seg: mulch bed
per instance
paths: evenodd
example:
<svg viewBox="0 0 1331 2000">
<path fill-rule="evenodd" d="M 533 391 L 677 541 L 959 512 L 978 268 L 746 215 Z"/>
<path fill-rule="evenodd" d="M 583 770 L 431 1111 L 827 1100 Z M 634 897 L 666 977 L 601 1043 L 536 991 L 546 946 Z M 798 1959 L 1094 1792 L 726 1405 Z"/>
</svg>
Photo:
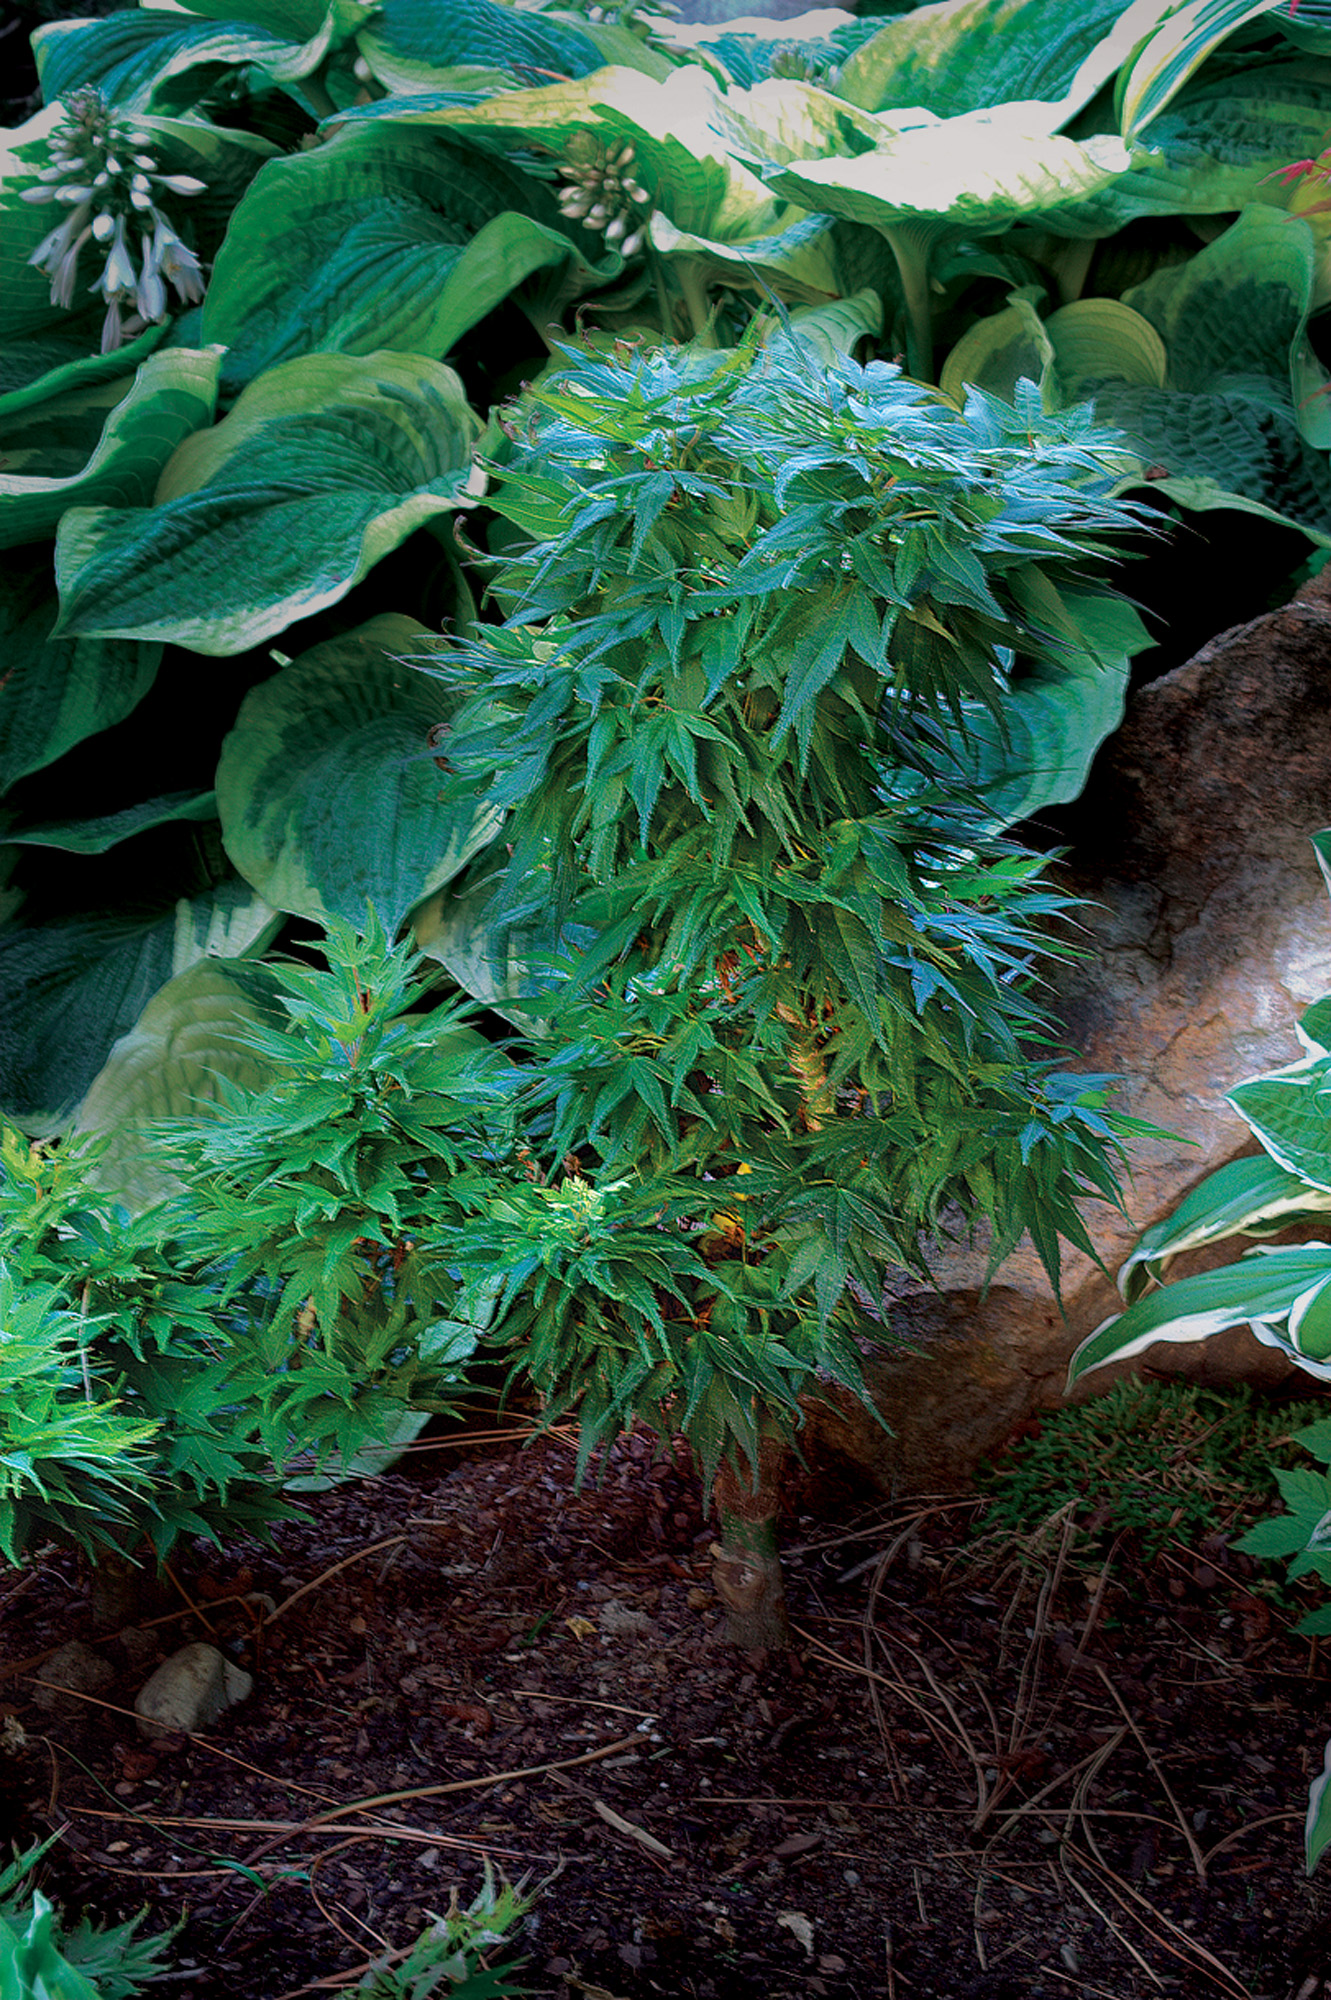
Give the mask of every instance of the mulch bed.
<svg viewBox="0 0 1331 2000">
<path fill-rule="evenodd" d="M 1 1582 L 0 1805 L 18 1839 L 66 1829 L 45 1883 L 67 1906 L 121 1915 L 148 1902 L 150 1929 L 183 1919 L 165 1992 L 192 2000 L 287 2000 L 352 1984 L 371 1958 L 408 1945 L 431 1914 L 475 1895 L 485 1862 L 538 1888 L 523 1940 L 525 1991 L 554 2000 L 824 2000 L 1008 2000 L 1017 1996 L 1225 1995 L 1230 2000 L 1320 2000 L 1331 1993 L 1331 1893 L 1301 1871 L 1301 1816 L 1331 1721 L 1326 1669 L 1242 1558 L 1219 1543 L 1142 1562 L 1126 1537 L 1109 1550 L 1057 1515 L 1032 1542 L 973 1540 L 978 1502 L 918 1500 L 851 1519 L 846 1494 L 806 1486 L 785 1535 L 796 1646 L 781 1658 L 737 1657 L 722 1643 L 696 1483 L 637 1437 L 612 1451 L 602 1483 L 574 1493 L 570 1442 L 559 1436 L 419 1447 L 399 1473 L 310 1496 L 310 1522 L 281 1527 L 274 1547 L 192 1551 L 164 1614 L 121 1634 L 95 1636 L 76 1563 L 53 1551 Z M 146 1745 L 130 1710 L 155 1660 L 192 1638 L 211 1639 L 256 1675 L 254 1694 L 201 1737 Z M 41 1686 L 43 1655 L 72 1636 L 90 1639 L 117 1674 L 93 1695 L 59 1697 Z"/>
</svg>

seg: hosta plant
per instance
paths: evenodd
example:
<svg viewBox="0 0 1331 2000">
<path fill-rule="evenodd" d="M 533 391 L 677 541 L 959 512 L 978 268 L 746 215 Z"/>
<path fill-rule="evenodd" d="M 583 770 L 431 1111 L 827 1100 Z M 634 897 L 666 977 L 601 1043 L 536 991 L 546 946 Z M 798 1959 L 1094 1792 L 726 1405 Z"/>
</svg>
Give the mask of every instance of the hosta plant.
<svg viewBox="0 0 1331 2000">
<path fill-rule="evenodd" d="M 1227 1265 L 1174 1280 L 1166 1278 L 1169 1259 L 1205 1245 L 1276 1235 L 1296 1225 L 1324 1232 L 1331 1212 L 1331 995 L 1307 1008 L 1296 1027 L 1306 1052 L 1295 1064 L 1240 1082 L 1227 1096 L 1263 1150 L 1211 1173 L 1170 1216 L 1142 1236 L 1118 1276 L 1128 1304 L 1079 1345 L 1070 1366 L 1069 1386 L 1110 1361 L 1129 1359 L 1159 1342 L 1196 1341 L 1240 1325 L 1320 1382 L 1331 1382 L 1331 1243 L 1318 1236 L 1291 1244 L 1256 1243 Z M 1251 1530 L 1240 1545 L 1259 1555 L 1292 1556 L 1291 1577 L 1310 1572 L 1331 1580 L 1328 1557 L 1331 1485 L 1325 1475 L 1297 1468 L 1276 1470 L 1288 1514 Z M 1326 1769 L 1311 1790 L 1305 1855 L 1310 1870 L 1331 1840 L 1331 1745 Z M 1298 1440 L 1323 1461 L 1331 1459 L 1331 1425 L 1320 1421 L 1299 1434 Z M 1324 875 L 1331 885 L 1331 831 L 1322 831 L 1312 841 Z M 1331 1631 L 1331 1616 L 1319 1610 L 1298 1628 L 1317 1635 Z"/>
<path fill-rule="evenodd" d="M 722 1522 L 716 1576 L 741 1643 L 777 1644 L 784 1629 L 774 1530 L 779 1458 L 799 1423 L 799 1394 L 831 1379 L 861 1395 L 859 1341 L 874 1334 L 885 1266 L 926 1267 L 929 1232 L 985 1226 L 995 1265 L 1027 1230 L 1054 1277 L 1061 1234 L 1088 1248 L 1077 1199 L 1113 1195 L 1118 1124 L 1105 1108 L 1104 1081 L 1062 1070 L 1037 982 L 1065 901 L 1041 881 L 1042 861 L 1000 837 L 973 786 L 973 715 L 1002 719 L 1031 678 L 1059 690 L 1094 680 L 1123 638 L 1122 613 L 1087 574 L 1134 515 L 1109 495 L 1108 440 L 1088 422 L 974 396 L 962 413 L 885 366 L 830 357 L 796 328 L 736 349 L 578 350 L 504 416 L 510 447 L 494 503 L 521 535 L 492 581 L 506 623 L 425 660 L 447 691 L 453 720 L 438 742 L 444 787 L 503 811 L 503 834 L 418 919 L 419 939 L 470 987 L 536 1030 L 516 1107 L 530 1172 L 460 1236 L 476 1284 L 499 1288 L 494 1330 L 555 1415 L 577 1408 L 585 1454 L 636 1418 L 691 1441 Z"/>
<path fill-rule="evenodd" d="M 685 28 L 650 9 L 453 0 L 203 2 L 52 23 L 35 37 L 45 105 L 0 142 L 0 959 L 8 1007 L 0 1044 L 0 1108 L 32 1134 L 83 1124 L 136 1140 L 142 1118 L 185 1109 L 229 1055 L 224 1016 L 137 1106 L 109 1108 L 96 1082 L 117 1039 L 195 1027 L 195 989 L 174 983 L 214 958 L 262 957 L 288 919 L 363 918 L 367 892 L 390 928 L 458 874 L 474 829 L 440 819 L 432 766 L 413 757 L 446 714 L 392 664 L 413 638 L 473 621 L 451 529 L 484 499 L 474 453 L 490 409 L 577 328 L 733 345 L 765 301 L 843 310 L 852 337 L 960 396 L 969 381 L 1006 398 L 1028 376 L 1052 409 L 1093 398 L 1126 437 L 1118 475 L 1181 508 L 1243 507 L 1331 537 L 1330 422 L 1312 319 L 1326 298 L 1324 223 L 1289 214 L 1280 169 L 1319 150 L 1331 115 L 1331 30 L 1290 1 L 975 0 L 862 20 L 819 13 L 777 27 Z M 1055 766 L 1061 796 L 1118 716 L 1102 674 L 1061 702 L 1033 682 L 988 750 Z M 1031 790 L 991 791 L 997 816 L 1031 810 Z"/>
</svg>

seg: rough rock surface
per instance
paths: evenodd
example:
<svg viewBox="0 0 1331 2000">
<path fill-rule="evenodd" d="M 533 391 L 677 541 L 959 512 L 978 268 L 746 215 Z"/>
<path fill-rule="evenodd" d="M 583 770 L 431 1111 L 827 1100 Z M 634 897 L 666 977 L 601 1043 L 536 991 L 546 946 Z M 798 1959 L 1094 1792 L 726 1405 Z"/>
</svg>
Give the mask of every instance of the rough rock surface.
<svg viewBox="0 0 1331 2000">
<path fill-rule="evenodd" d="M 114 1679 L 114 1667 L 97 1651 L 82 1640 L 74 1639 L 60 1646 L 43 1663 L 33 1689 L 33 1699 L 37 1706 L 52 1715 L 78 1715 L 84 1708 L 83 1695 L 95 1696 Z"/>
<path fill-rule="evenodd" d="M 1082 1068 L 1125 1076 L 1118 1107 L 1180 1136 L 1134 1142 L 1126 1217 L 1100 1205 L 1087 1214 L 1093 1241 L 1112 1272 L 1143 1229 L 1167 1214 L 1204 1175 L 1255 1146 L 1224 1093 L 1247 1074 L 1298 1059 L 1293 1019 L 1331 985 L 1331 906 L 1309 840 L 1331 820 L 1331 571 L 1278 611 L 1219 636 L 1190 661 L 1133 696 L 1124 726 L 1100 756 L 1077 812 L 1069 886 L 1101 906 L 1085 914 L 1089 959 L 1060 978 L 1059 1011 Z M 864 1464 L 888 1491 L 953 1491 L 1032 1409 L 1059 1401 L 1072 1348 L 1120 1304 L 1110 1279 L 1083 1255 L 1067 1253 L 1061 1317 L 1035 1253 L 1022 1245 L 982 1297 L 983 1253 L 958 1249 L 936 1259 L 942 1295 L 910 1289 L 892 1303 L 892 1325 L 917 1351 L 875 1357 L 867 1377 L 893 1436 L 844 1403 L 814 1420 L 811 1440 Z M 1200 1344 L 1155 1346 L 1140 1365 L 1201 1380 L 1280 1381 L 1289 1371 L 1284 1359 L 1239 1331 Z M 1105 1369 L 1083 1393 L 1108 1385 L 1116 1371 Z"/>
<path fill-rule="evenodd" d="M 151 1740 L 165 1733 L 191 1733 L 204 1729 L 228 1707 L 246 1699 L 253 1687 L 253 1676 L 231 1663 L 215 1646 L 196 1641 L 178 1650 L 161 1664 L 134 1701 L 140 1732 Z"/>
</svg>

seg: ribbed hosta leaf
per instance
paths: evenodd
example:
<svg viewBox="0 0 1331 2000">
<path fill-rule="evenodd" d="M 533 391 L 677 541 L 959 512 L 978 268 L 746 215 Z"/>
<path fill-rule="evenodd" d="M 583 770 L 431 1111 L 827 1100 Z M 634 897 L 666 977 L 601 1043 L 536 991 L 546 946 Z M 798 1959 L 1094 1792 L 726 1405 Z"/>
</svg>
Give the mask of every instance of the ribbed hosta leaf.
<svg viewBox="0 0 1331 2000">
<path fill-rule="evenodd" d="M 1125 303 L 1149 320 L 1163 340 L 1169 361 L 1164 388 L 1107 385 L 1096 393 L 1097 414 L 1123 431 L 1161 492 L 1194 509 L 1229 505 L 1294 525 L 1320 540 L 1331 539 L 1331 475 L 1325 454 L 1309 446 L 1300 430 L 1291 385 L 1292 371 L 1303 348 L 1313 280 L 1314 250 L 1308 226 L 1258 203 L 1185 265 L 1160 272 L 1127 294 Z"/>
<path fill-rule="evenodd" d="M 228 1086 L 248 1091 L 262 1089 L 271 1072 L 263 1057 L 245 1045 L 244 1032 L 252 1026 L 276 1027 L 286 1018 L 276 997 L 277 975 L 269 966 L 242 958 L 209 956 L 169 980 L 151 998 L 130 1030 L 117 1040 L 86 1094 L 73 1127 L 74 1132 L 96 1134 L 107 1142 L 92 1170 L 93 1180 L 132 1210 L 145 1208 L 170 1192 L 175 1183 L 144 1144 L 148 1129 L 157 1120 L 200 1116 L 221 1108 Z"/>
<path fill-rule="evenodd" d="M 125 375 L 151 354 L 168 330 L 165 322 L 150 325 L 130 343 L 104 354 L 97 350 L 103 313 L 79 314 L 72 310 L 58 323 L 37 334 L 8 341 L 0 354 L 0 420 L 105 378 Z"/>
<path fill-rule="evenodd" d="M 227 850 L 236 867 L 274 906 L 315 919 L 334 914 L 362 924 L 370 904 L 391 936 L 411 906 L 450 880 L 498 830 L 499 814 L 440 801 L 440 775 L 429 753 L 431 728 L 446 718 L 438 693 L 427 678 L 402 663 L 402 655 L 421 652 L 426 629 L 409 618 L 388 614 L 334 641 L 315 647 L 245 697 L 235 728 L 225 741 L 217 775 L 218 800 Z"/>
<path fill-rule="evenodd" d="M 605 66 L 606 57 L 586 32 L 571 23 L 490 0 L 451 0 L 443 7 L 434 0 L 385 0 L 370 27 L 359 37 L 360 52 L 380 82 L 393 92 L 438 88 L 442 74 L 460 67 L 501 70 L 526 81 L 552 74 L 577 79 Z"/>
<path fill-rule="evenodd" d="M 1287 1171 L 1265 1154 L 1230 1162 L 1210 1175 L 1167 1217 L 1144 1232 L 1118 1273 L 1118 1285 L 1129 1304 L 1141 1295 L 1148 1279 L 1159 1281 L 1166 1261 L 1186 1251 L 1236 1235 L 1271 1234 L 1295 1221 L 1331 1207 L 1331 1195 L 1312 1188 L 1300 1177 Z"/>
<path fill-rule="evenodd" d="M 560 939 L 540 920 L 505 922 L 495 912 L 497 865 L 492 856 L 480 854 L 467 874 L 428 898 L 411 913 L 412 929 L 418 948 L 441 963 L 463 991 L 532 1036 L 545 1033 L 548 1025 L 530 1004 L 563 984 L 567 974 L 558 967 L 563 956 L 586 950 L 595 935 L 588 926 L 570 926 Z"/>
<path fill-rule="evenodd" d="M 548 185 L 465 148 L 457 140 L 378 123 L 341 128 L 325 146 L 268 164 L 237 207 L 211 278 L 203 316 L 204 338 L 227 346 L 226 383 L 239 386 L 273 364 L 319 349 L 363 354 L 382 347 L 443 359 L 455 341 L 539 267 L 577 262 L 585 279 L 614 275 L 622 260 L 591 257 L 602 241 L 590 231 L 568 230 Z"/>
<path fill-rule="evenodd" d="M 59 608 L 45 550 L 27 549 L 0 559 L 0 647 L 6 667 L 0 683 L 0 794 L 25 775 L 52 763 L 74 745 L 124 719 L 152 685 L 163 653 L 160 644 L 135 640 L 50 639 Z"/>
<path fill-rule="evenodd" d="M 192 71 L 203 71 L 190 94 L 201 95 L 209 85 L 208 69 L 253 67 L 281 82 L 308 76 L 374 9 L 355 0 L 335 0 L 335 5 L 283 8 L 258 5 L 247 10 L 243 4 L 214 11 L 201 8 L 164 10 L 127 8 L 103 19 L 56 22 L 35 31 L 33 42 L 43 91 L 48 103 L 84 85 L 95 85 L 113 102 L 128 110 L 145 110 L 164 99 L 176 103 L 182 95 L 178 80 Z"/>
<path fill-rule="evenodd" d="M 212 422 L 221 351 L 203 352 L 182 348 L 151 355 L 133 376 L 97 380 L 10 416 L 0 415 L 0 548 L 50 537 L 68 506 L 102 503 L 121 507 L 149 504 L 162 468 L 184 438 Z"/>
<path fill-rule="evenodd" d="M 234 654 L 275 635 L 290 623 L 336 602 L 383 557 L 432 518 L 469 504 L 481 485 L 471 452 L 479 427 L 453 371 L 419 357 L 378 352 L 364 357 L 313 355 L 282 364 L 252 383 L 220 425 L 186 441 L 168 462 L 153 507 L 72 509 L 62 520 L 56 549 L 62 635 L 130 636 L 176 640 L 206 654 Z"/>
<path fill-rule="evenodd" d="M 117 1040 L 135 1024 L 148 1000 L 170 978 L 202 958 L 262 949 L 282 920 L 242 882 L 233 879 L 190 898 L 130 915 L 78 914 L 40 922 L 24 910 L 25 922 L 0 930 L 0 974 L 7 1000 L 0 1028 L 0 1108 L 27 1130 L 50 1132 L 69 1122 Z M 134 885 L 142 903 L 151 892 L 147 885 Z"/>
</svg>

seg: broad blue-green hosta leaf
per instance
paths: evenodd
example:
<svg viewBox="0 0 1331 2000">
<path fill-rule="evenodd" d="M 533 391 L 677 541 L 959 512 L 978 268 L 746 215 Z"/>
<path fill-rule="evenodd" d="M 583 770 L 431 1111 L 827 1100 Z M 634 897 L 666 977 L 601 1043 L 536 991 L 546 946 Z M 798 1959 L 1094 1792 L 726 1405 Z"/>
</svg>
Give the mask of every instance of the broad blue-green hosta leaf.
<svg viewBox="0 0 1331 2000">
<path fill-rule="evenodd" d="M 89 315 L 70 312 L 60 322 L 28 337 L 10 339 L 0 351 L 0 421 L 97 381 L 129 373 L 152 353 L 169 330 L 166 322 L 150 324 L 134 340 L 104 354 L 97 351 L 103 314 L 95 310 Z"/>
<path fill-rule="evenodd" d="M 1072 7 L 1064 0 L 954 0 L 950 6 L 926 6 L 888 22 L 840 67 L 836 91 L 864 109 L 883 111 L 919 106 L 946 117 L 1020 98 L 1047 101 L 1062 123 L 1112 78 L 1137 41 L 1166 17 L 1175 0 L 1139 0 L 1126 8 L 1121 0 L 1084 0 Z"/>
<path fill-rule="evenodd" d="M 1331 1244 L 1313 1244 L 1251 1251 L 1235 1264 L 1182 1279 L 1143 1296 L 1122 1313 L 1106 1321 L 1076 1349 L 1069 1368 L 1068 1388 L 1097 1366 L 1130 1358 L 1157 1342 L 1193 1342 L 1245 1323 L 1267 1344 L 1279 1347 L 1313 1373 L 1321 1372 L 1331 1348 L 1331 1332 L 1323 1353 L 1303 1355 L 1293 1352 L 1287 1340 L 1278 1338 L 1277 1328 L 1306 1293 L 1331 1279 Z"/>
<path fill-rule="evenodd" d="M 1162 271 L 1127 294 L 1124 302 L 1151 322 L 1164 341 L 1169 363 L 1163 389 L 1110 383 L 1095 393 L 1097 415 L 1123 432 L 1160 491 L 1191 508 L 1233 506 L 1299 527 L 1320 540 L 1331 540 L 1331 476 L 1325 454 L 1310 446 L 1301 433 L 1291 380 L 1300 380 L 1316 253 L 1307 225 L 1263 204 L 1253 204 L 1231 227 L 1184 265 Z"/>
<path fill-rule="evenodd" d="M 227 346 L 224 379 L 238 386 L 273 364 L 319 349 L 363 354 L 377 348 L 403 350 L 441 360 L 456 341 L 537 269 L 577 262 L 585 283 L 615 275 L 623 260 L 592 257 L 602 240 L 588 231 L 568 231 L 549 185 L 469 149 L 451 137 L 377 123 L 343 127 L 322 147 L 270 163 L 260 172 L 235 211 L 210 281 L 203 316 L 204 337 Z"/>
<path fill-rule="evenodd" d="M 209 69 L 256 70 L 282 83 L 309 76 L 375 9 L 359 0 L 334 0 L 330 6 L 246 7 L 242 0 L 235 7 L 150 9 L 128 7 L 103 19 L 60 21 L 38 29 L 32 37 L 43 92 L 49 104 L 84 85 L 94 85 L 125 110 L 144 111 L 156 103 L 202 95 L 210 85 Z M 193 70 L 205 72 L 182 91 L 180 80 Z"/>
<path fill-rule="evenodd" d="M 0 1025 L 0 1108 L 24 1129 L 46 1133 L 67 1125 L 119 1037 L 134 1025 L 148 1000 L 165 982 L 200 959 L 261 950 L 282 920 L 246 883 L 233 879 L 168 907 L 148 907 L 152 884 L 126 880 L 126 894 L 138 900 L 135 914 L 86 913 L 43 920 L 29 907 L 0 931 L 0 974 L 7 1001 Z"/>
<path fill-rule="evenodd" d="M 1264 1153 L 1225 1164 L 1192 1190 L 1170 1215 L 1143 1233 L 1117 1275 L 1123 1298 L 1133 1304 L 1150 1281 L 1160 1281 L 1166 1261 L 1186 1251 L 1235 1236 L 1269 1234 L 1331 1209 L 1331 1194 L 1315 1188 Z"/>
<path fill-rule="evenodd" d="M 0 794 L 19 779 L 56 761 L 66 750 L 126 717 L 153 683 L 163 654 L 160 644 L 135 640 L 51 639 L 59 608 L 49 564 L 49 549 L 26 548 L 0 558 L 0 651 L 6 666 L 0 682 Z"/>
<path fill-rule="evenodd" d="M 246 1044 L 246 1032 L 254 1027 L 278 1028 L 287 1018 L 277 997 L 277 972 L 252 958 L 209 955 L 161 985 L 128 1031 L 117 1039 L 82 1101 L 73 1132 L 98 1135 L 107 1145 L 89 1170 L 94 1182 L 136 1211 L 164 1197 L 176 1183 L 144 1143 L 150 1126 L 162 1119 L 205 1116 L 221 1110 L 229 1089 L 256 1091 L 264 1088 L 272 1071 L 267 1059 Z"/>
<path fill-rule="evenodd" d="M 427 631 L 413 620 L 390 613 L 306 653 L 246 696 L 235 727 L 225 741 L 216 779 L 226 848 L 234 864 L 270 904 L 319 920 L 333 914 L 362 924 L 371 905 L 391 937 L 412 905 L 454 877 L 499 828 L 497 812 L 441 798 L 441 776 L 429 751 L 431 729 L 446 718 L 437 690 L 401 657 L 421 650 Z"/>
<path fill-rule="evenodd" d="M 599 23 L 578 23 L 491 0 L 386 0 L 358 39 L 358 50 L 377 80 L 390 92 L 405 94 L 478 84 L 487 71 L 499 82 L 535 83 L 552 78 L 579 79 L 611 64 L 624 64 L 659 77 L 672 67 L 669 60 L 622 29 Z"/>
<path fill-rule="evenodd" d="M 51 537 L 67 507 L 100 503 L 129 507 L 150 503 L 162 468 L 183 439 L 211 423 L 215 406 L 221 349 L 205 352 L 182 348 L 151 355 L 133 376 L 97 380 L 13 415 L 0 415 L 0 549 Z"/>
<path fill-rule="evenodd" d="M 132 636 L 177 641 L 205 654 L 235 654 L 274 636 L 289 624 L 339 601 L 382 557 L 431 519 L 472 503 L 482 484 L 471 451 L 480 427 L 452 370 L 419 357 L 379 351 L 364 357 L 312 354 L 273 368 L 249 386 L 221 424 L 186 441 L 166 465 L 153 507 L 72 509 L 60 523 L 56 564 L 61 600 L 60 635 Z"/>
<path fill-rule="evenodd" d="M 969 788 L 976 794 L 976 827 L 998 833 L 1054 804 L 1066 803 L 1081 795 L 1096 751 L 1122 722 L 1132 656 L 1151 644 L 1149 633 L 1130 605 L 1104 597 L 1063 592 L 1064 600 L 1086 640 L 1083 651 L 1017 679 L 1003 698 L 999 711 L 965 702 L 965 733 L 950 728 L 946 735 L 953 758 L 941 766 L 948 784 Z"/>
<path fill-rule="evenodd" d="M 0 843 L 12 846 L 48 846 L 68 853 L 99 854 L 140 832 L 181 821 L 204 823 L 217 820 L 216 798 L 213 792 L 186 791 L 158 796 L 119 810 L 90 818 L 6 825 L 0 812 Z"/>
</svg>

